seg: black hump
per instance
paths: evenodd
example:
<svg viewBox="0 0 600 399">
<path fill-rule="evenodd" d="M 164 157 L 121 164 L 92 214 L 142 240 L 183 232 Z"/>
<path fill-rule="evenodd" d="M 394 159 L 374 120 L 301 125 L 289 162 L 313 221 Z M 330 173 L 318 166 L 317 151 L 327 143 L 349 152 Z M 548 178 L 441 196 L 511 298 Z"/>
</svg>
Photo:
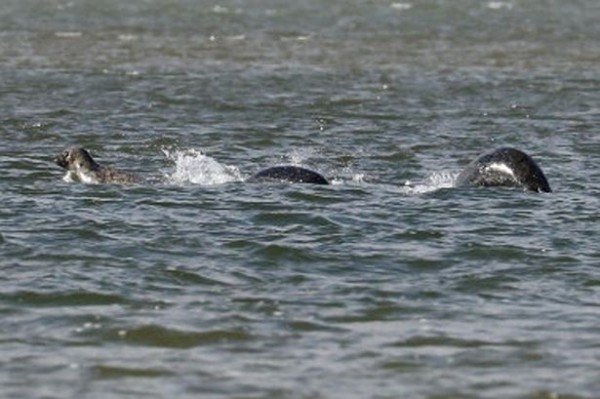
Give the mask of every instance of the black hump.
<svg viewBox="0 0 600 399">
<path fill-rule="evenodd" d="M 552 191 L 546 178 L 540 167 L 537 164 L 529 155 L 522 151 L 514 148 L 504 147 L 482 154 L 468 165 L 459 175 L 456 182 L 456 186 L 497 186 L 518 187 L 528 191 L 545 192 L 550 192 Z"/>
<path fill-rule="evenodd" d="M 316 172 L 302 167 L 290 165 L 278 166 L 270 167 L 260 171 L 247 180 L 250 182 L 263 182 L 286 183 L 301 183 L 324 184 L 330 184 L 323 176 Z"/>
</svg>

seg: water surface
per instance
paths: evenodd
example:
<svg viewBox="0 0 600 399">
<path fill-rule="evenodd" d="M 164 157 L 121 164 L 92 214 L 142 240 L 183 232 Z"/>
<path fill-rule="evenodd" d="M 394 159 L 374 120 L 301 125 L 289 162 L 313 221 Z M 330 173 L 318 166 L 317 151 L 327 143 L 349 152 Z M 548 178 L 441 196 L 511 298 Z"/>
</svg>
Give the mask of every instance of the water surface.
<svg viewBox="0 0 600 399">
<path fill-rule="evenodd" d="M 347 1 L 178 1 L 53 1 L 9 0 L 0 5 L 0 130 L 3 204 L 0 221 L 0 354 L 0 384 L 5 398 L 207 397 L 222 398 L 596 398 L 600 390 L 600 287 L 598 132 L 600 94 L 599 8 L 595 1 L 421 1 L 417 2 Z M 463 166 L 484 150 L 507 145 L 521 148 L 538 160 L 555 192 L 535 194 L 509 189 L 453 189 L 453 181 Z M 143 175 L 144 183 L 132 186 L 68 184 L 52 157 L 71 144 L 85 145 L 100 162 Z M 329 186 L 244 183 L 248 176 L 266 166 L 291 163 L 318 170 L 334 182 Z"/>
</svg>

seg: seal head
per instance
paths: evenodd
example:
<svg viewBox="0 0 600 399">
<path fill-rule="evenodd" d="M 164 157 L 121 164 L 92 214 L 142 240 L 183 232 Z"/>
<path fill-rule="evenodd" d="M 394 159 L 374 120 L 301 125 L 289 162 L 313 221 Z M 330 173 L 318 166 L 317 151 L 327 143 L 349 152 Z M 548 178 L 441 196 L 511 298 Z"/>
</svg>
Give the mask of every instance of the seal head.
<svg viewBox="0 0 600 399">
<path fill-rule="evenodd" d="M 248 179 L 248 182 L 260 182 L 283 183 L 309 183 L 326 185 L 330 183 L 320 174 L 314 171 L 302 167 L 291 165 L 285 165 L 281 166 L 273 166 L 260 171 Z"/>
<path fill-rule="evenodd" d="M 63 179 L 70 182 L 75 181 L 86 183 L 109 183 L 128 184 L 136 182 L 137 178 L 133 175 L 115 170 L 111 168 L 101 166 L 94 160 L 86 149 L 77 146 L 73 146 L 66 149 L 55 158 L 55 163 L 59 166 L 67 170 L 67 173 Z"/>
<path fill-rule="evenodd" d="M 470 163 L 458 176 L 456 182 L 456 186 L 501 186 L 522 188 L 526 191 L 545 192 L 552 192 L 550 186 L 544 174 L 541 169 L 533 159 L 527 154 L 515 148 L 504 147 L 483 154 Z"/>
</svg>

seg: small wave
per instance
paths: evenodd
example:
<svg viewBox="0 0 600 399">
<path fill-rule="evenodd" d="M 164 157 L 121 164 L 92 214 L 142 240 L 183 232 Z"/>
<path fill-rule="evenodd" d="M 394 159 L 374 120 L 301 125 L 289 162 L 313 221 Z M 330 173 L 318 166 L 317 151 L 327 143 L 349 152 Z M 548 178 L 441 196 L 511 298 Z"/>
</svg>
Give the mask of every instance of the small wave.
<svg viewBox="0 0 600 399">
<path fill-rule="evenodd" d="M 445 171 L 435 172 L 428 177 L 424 182 L 418 183 L 414 183 L 410 181 L 406 181 L 404 186 L 400 188 L 404 194 L 415 195 L 427 193 L 439 190 L 439 189 L 450 188 L 454 187 L 458 173 Z"/>
<path fill-rule="evenodd" d="M 175 163 L 175 167 L 174 171 L 165 174 L 165 179 L 168 183 L 177 184 L 217 185 L 235 181 L 239 181 L 243 180 L 238 168 L 233 166 L 222 164 L 217 161 L 213 158 L 204 154 L 200 151 L 194 149 L 184 150 L 176 150 L 162 149 L 163 152 L 167 158 Z"/>
<path fill-rule="evenodd" d="M 393 3 L 391 4 L 391 8 L 402 11 L 408 10 L 412 8 L 412 4 L 408 3 L 398 2 L 397 3 Z"/>
<path fill-rule="evenodd" d="M 514 7 L 513 6 L 512 2 L 498 1 L 491 1 L 487 3 L 487 8 L 494 10 L 502 10 L 500 9 L 510 10 Z"/>
<path fill-rule="evenodd" d="M 58 38 L 71 39 L 77 39 L 82 37 L 82 32 L 76 31 L 58 31 L 60 32 L 55 32 L 55 36 Z"/>
</svg>

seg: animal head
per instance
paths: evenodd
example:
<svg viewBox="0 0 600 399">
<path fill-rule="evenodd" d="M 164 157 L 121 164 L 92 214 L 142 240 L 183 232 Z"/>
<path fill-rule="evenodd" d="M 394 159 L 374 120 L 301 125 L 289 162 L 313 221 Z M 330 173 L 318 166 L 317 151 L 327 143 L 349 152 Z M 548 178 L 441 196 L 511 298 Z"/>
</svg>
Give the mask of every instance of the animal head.
<svg viewBox="0 0 600 399">
<path fill-rule="evenodd" d="M 74 146 L 66 149 L 60 154 L 55 159 L 56 164 L 69 171 L 76 172 L 84 170 L 89 171 L 97 170 L 99 166 L 92 158 L 88 151 L 81 147 Z"/>
</svg>

